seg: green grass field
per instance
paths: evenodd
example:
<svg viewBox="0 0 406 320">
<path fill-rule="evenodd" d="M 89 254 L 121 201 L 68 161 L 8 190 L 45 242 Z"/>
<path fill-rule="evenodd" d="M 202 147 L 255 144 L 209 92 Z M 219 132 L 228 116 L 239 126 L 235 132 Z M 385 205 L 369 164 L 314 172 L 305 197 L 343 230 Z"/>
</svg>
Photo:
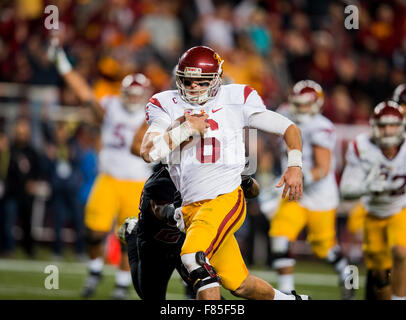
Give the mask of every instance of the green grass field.
<svg viewBox="0 0 406 320">
<path fill-rule="evenodd" d="M 60 299 L 71 300 L 80 299 L 80 291 L 86 276 L 86 262 L 75 262 L 73 257 L 67 253 L 62 261 L 52 261 L 51 253 L 46 249 L 40 249 L 36 260 L 28 260 L 19 250 L 13 258 L 0 259 L 0 300 L 12 300 L 17 299 L 28 300 L 32 299 L 49 300 Z M 337 275 L 333 271 L 332 267 L 320 261 L 312 260 L 301 261 L 297 260 L 295 279 L 297 292 L 310 295 L 315 300 L 340 300 Z M 106 264 L 104 271 L 104 277 L 93 299 L 105 300 L 110 299 L 110 295 L 114 286 L 114 277 L 115 267 Z M 178 275 L 175 271 L 169 284 L 167 295 L 167 299 L 174 300 L 184 300 L 183 285 Z M 49 274 L 44 272 L 46 265 L 57 265 L 59 272 L 59 289 L 45 289 L 45 279 Z M 276 273 L 263 267 L 251 268 L 251 272 L 274 285 L 276 284 Z M 356 292 L 356 300 L 362 300 L 364 296 L 365 272 L 364 266 L 359 266 L 359 288 Z M 223 289 L 222 295 L 227 299 L 238 299 Z M 131 299 L 140 299 L 132 287 L 131 287 Z"/>
</svg>

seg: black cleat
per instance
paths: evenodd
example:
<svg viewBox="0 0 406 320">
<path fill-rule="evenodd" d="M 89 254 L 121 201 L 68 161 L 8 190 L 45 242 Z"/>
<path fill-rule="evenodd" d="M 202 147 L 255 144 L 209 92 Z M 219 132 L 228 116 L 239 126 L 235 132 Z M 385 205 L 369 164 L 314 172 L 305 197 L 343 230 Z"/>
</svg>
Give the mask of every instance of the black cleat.
<svg viewBox="0 0 406 320">
<path fill-rule="evenodd" d="M 301 295 L 297 294 L 295 290 L 292 290 L 291 293 L 295 298 L 295 300 L 312 300 L 310 296 L 306 295 Z"/>
<path fill-rule="evenodd" d="M 81 294 L 82 298 L 87 298 L 85 299 L 92 297 L 94 294 L 98 285 L 102 278 L 102 274 L 100 273 L 91 273 L 86 279 L 85 285 L 83 289 Z"/>
</svg>

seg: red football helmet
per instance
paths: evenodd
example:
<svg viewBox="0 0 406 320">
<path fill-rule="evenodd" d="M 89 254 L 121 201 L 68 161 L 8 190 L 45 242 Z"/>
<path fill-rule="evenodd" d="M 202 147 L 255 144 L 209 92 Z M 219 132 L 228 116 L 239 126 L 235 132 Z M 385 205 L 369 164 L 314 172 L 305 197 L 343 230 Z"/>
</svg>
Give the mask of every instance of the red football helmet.
<svg viewBox="0 0 406 320">
<path fill-rule="evenodd" d="M 324 102 L 324 94 L 322 89 L 319 84 L 312 80 L 301 80 L 294 85 L 291 93 L 288 99 L 289 100 L 290 112 L 295 121 L 300 122 L 304 122 L 319 112 Z M 308 104 L 309 108 L 303 108 L 301 107 Z"/>
<path fill-rule="evenodd" d="M 224 61 L 220 57 L 215 51 L 208 47 L 204 46 L 196 46 L 186 51 L 180 58 L 175 72 L 176 76 L 176 84 L 179 93 L 183 100 L 186 102 L 194 104 L 201 104 L 216 96 L 222 82 L 222 65 Z M 192 80 L 198 81 L 202 81 L 206 80 L 207 86 L 202 89 L 197 89 L 186 88 L 186 86 L 190 86 Z"/>
<path fill-rule="evenodd" d="M 150 80 L 142 73 L 137 73 L 135 74 L 130 74 L 124 77 L 121 84 L 121 92 L 124 106 L 129 112 L 133 112 L 142 108 L 144 108 L 149 99 L 152 94 L 152 88 Z"/>
<path fill-rule="evenodd" d="M 397 102 L 393 101 L 385 101 L 380 103 L 375 107 L 372 115 L 370 121 L 373 129 L 372 131 L 373 139 L 379 146 L 383 147 L 396 146 L 402 143 L 404 139 L 405 125 L 405 121 L 402 108 Z M 390 133 L 388 133 L 381 129 L 387 125 L 398 125 L 397 129 Z"/>
</svg>

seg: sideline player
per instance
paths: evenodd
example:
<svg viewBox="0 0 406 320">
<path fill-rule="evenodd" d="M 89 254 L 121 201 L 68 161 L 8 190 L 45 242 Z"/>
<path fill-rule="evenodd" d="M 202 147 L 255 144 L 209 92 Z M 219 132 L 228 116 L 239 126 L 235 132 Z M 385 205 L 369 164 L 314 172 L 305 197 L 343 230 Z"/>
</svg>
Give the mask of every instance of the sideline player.
<svg viewBox="0 0 406 320">
<path fill-rule="evenodd" d="M 127 219 L 118 232 L 120 239 L 128 245 L 128 254 L 134 287 L 139 296 L 144 300 L 165 300 L 168 282 L 175 268 L 187 285 L 187 297 L 194 297 L 193 286 L 187 273 L 183 267 L 180 255 L 181 249 L 186 235 L 176 227 L 176 221 L 174 217 L 176 208 L 180 208 L 182 200 L 165 167 L 157 165 L 154 172 L 146 182 L 143 191 L 140 206 L 139 219 L 132 217 Z M 259 184 L 249 176 L 243 176 L 241 186 L 247 199 L 255 197 L 259 194 Z"/>
<path fill-rule="evenodd" d="M 302 196 L 301 147 L 300 129 L 289 120 L 274 112 L 267 110 L 257 92 L 248 86 L 235 84 L 222 85 L 222 67 L 223 61 L 218 54 L 209 47 L 197 46 L 188 50 L 180 57 L 176 70 L 176 83 L 178 90 L 165 91 L 154 95 L 146 107 L 146 119 L 150 126 L 143 140 L 141 148 L 141 156 L 148 162 L 167 160 L 169 173 L 182 198 L 182 221 L 178 221 L 178 226 L 186 230 L 186 238 L 181 251 L 181 260 L 193 280 L 198 299 L 220 299 L 220 284 L 237 296 L 249 299 L 285 299 L 308 298 L 308 296 L 287 295 L 275 289 L 265 281 L 250 274 L 245 265 L 234 234 L 242 224 L 246 215 L 245 200 L 241 186 L 241 176 L 245 163 L 245 146 L 243 142 L 243 127 L 250 127 L 282 135 L 289 149 L 289 164 L 277 187 L 284 186 L 283 197 L 288 194 L 290 200 L 297 200 Z M 185 121 L 175 121 L 180 118 Z"/>
<path fill-rule="evenodd" d="M 334 158 L 333 151 L 336 141 L 335 126 L 320 113 L 324 100 L 323 91 L 319 84 L 311 80 L 301 80 L 294 85 L 287 104 L 282 105 L 279 111 L 298 125 L 302 133 L 303 145 L 303 197 L 297 202 L 289 202 L 285 199 L 281 199 L 279 206 L 270 222 L 269 234 L 273 259 L 273 267 L 278 271 L 278 288 L 285 293 L 294 290 L 294 270 L 295 260 L 291 256 L 289 251 L 291 243 L 295 240 L 304 227 L 307 227 L 307 240 L 310 244 L 313 252 L 318 258 L 323 259 L 332 264 L 339 276 L 339 283 L 341 291 L 342 299 L 353 299 L 354 290 L 347 290 L 344 284 L 348 262 L 341 252 L 336 240 L 335 224 L 336 218 L 336 211 L 339 201 L 339 193 L 334 174 Z M 282 167 L 286 167 L 285 147 L 282 145 Z"/>
<path fill-rule="evenodd" d="M 371 118 L 372 134 L 364 134 L 358 135 L 348 148 L 346 156 L 346 164 L 340 184 L 340 191 L 343 197 L 350 200 L 360 198 L 367 212 L 363 227 L 363 247 L 365 263 L 368 271 L 367 278 L 367 292 L 366 296 L 367 300 L 384 299 L 406 299 L 406 168 L 405 119 L 400 106 L 394 100 L 378 103 Z"/>
<path fill-rule="evenodd" d="M 117 225 L 121 225 L 127 217 L 131 216 L 138 212 L 139 202 L 145 181 L 150 174 L 150 167 L 139 157 L 131 154 L 131 149 L 138 149 L 133 144 L 133 135 L 140 127 L 147 128 L 144 118 L 144 107 L 152 93 L 150 82 L 143 74 L 139 73 L 126 76 L 122 81 L 121 96 L 107 96 L 98 101 L 90 87 L 79 73 L 73 70 L 62 48 L 51 45 L 49 53 L 62 77 L 84 104 L 90 107 L 100 125 L 102 133 L 102 147 L 99 157 L 99 174 L 92 188 L 85 210 L 86 239 L 88 252 L 90 259 L 88 266 L 89 273 L 82 294 L 86 298 L 91 297 L 101 279 L 104 264 L 103 253 L 103 241 L 114 225 L 115 219 L 117 219 Z M 128 289 L 131 283 L 131 277 L 126 248 L 122 245 L 122 257 L 119 270 L 116 274 L 115 287 L 112 297 L 116 299 L 125 299 L 128 295 Z"/>
</svg>

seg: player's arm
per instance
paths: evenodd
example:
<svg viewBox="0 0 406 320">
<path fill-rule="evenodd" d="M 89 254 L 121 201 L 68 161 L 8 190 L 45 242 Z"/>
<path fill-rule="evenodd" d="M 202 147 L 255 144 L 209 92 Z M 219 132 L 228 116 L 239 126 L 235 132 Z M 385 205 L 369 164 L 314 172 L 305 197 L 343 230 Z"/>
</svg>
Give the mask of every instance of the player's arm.
<svg viewBox="0 0 406 320">
<path fill-rule="evenodd" d="M 131 146 L 131 153 L 137 156 L 140 156 L 141 154 L 141 147 L 143 139 L 144 136 L 147 131 L 149 126 L 148 126 L 147 122 L 144 121 L 144 122 L 140 128 L 138 129 L 134 135 Z"/>
<path fill-rule="evenodd" d="M 51 42 L 51 44 L 48 50 L 48 57 L 55 65 L 59 73 L 67 84 L 83 104 L 91 108 L 98 122 L 102 122 L 105 112 L 105 111 L 95 96 L 91 88 L 87 82 L 78 72 L 74 70 L 69 61 L 62 47 L 57 46 L 55 42 Z"/>
<path fill-rule="evenodd" d="M 260 187 L 257 181 L 252 177 L 248 175 L 242 175 L 241 178 L 242 178 L 241 187 L 243 190 L 245 198 L 249 199 L 254 198 L 258 196 L 260 192 Z"/>
<path fill-rule="evenodd" d="M 280 181 L 276 187 L 280 188 L 284 185 L 282 196 L 284 199 L 287 194 L 289 195 L 289 200 L 299 200 L 303 193 L 302 157 L 302 142 L 300 128 L 292 122 L 292 121 L 280 114 L 269 110 L 259 111 L 248 116 L 248 123 L 249 127 L 258 129 L 270 133 L 281 135 L 286 143 L 288 154 L 288 167 L 283 174 Z"/>
<path fill-rule="evenodd" d="M 370 183 L 370 180 L 374 179 L 376 168 L 373 168 L 369 173 L 365 171 L 363 167 L 353 143 L 348 146 L 346 153 L 346 164 L 343 171 L 340 182 L 340 193 L 343 199 L 348 200 L 354 200 L 359 198 L 369 193 L 368 190 L 367 184 Z"/>
<path fill-rule="evenodd" d="M 313 155 L 314 165 L 308 172 L 304 172 L 304 184 L 305 186 L 322 179 L 327 176 L 330 171 L 332 154 L 331 150 L 327 148 L 315 145 L 311 148 L 313 148 Z"/>
<path fill-rule="evenodd" d="M 152 122 L 143 139 L 140 150 L 141 156 L 146 162 L 154 162 L 162 160 L 171 153 L 174 149 L 194 135 L 199 135 L 203 136 L 209 125 L 206 121 L 208 117 L 207 115 L 190 115 L 185 112 L 185 121 L 179 124 L 177 120 L 172 124 L 166 119 L 166 128 L 160 123 L 156 123 Z"/>
<path fill-rule="evenodd" d="M 347 163 L 345 167 L 341 178 L 340 185 L 340 193 L 343 199 L 348 200 L 353 200 L 358 199 L 364 195 L 368 193 L 366 185 L 366 175 L 364 171 L 360 166 L 355 163 Z"/>
</svg>

